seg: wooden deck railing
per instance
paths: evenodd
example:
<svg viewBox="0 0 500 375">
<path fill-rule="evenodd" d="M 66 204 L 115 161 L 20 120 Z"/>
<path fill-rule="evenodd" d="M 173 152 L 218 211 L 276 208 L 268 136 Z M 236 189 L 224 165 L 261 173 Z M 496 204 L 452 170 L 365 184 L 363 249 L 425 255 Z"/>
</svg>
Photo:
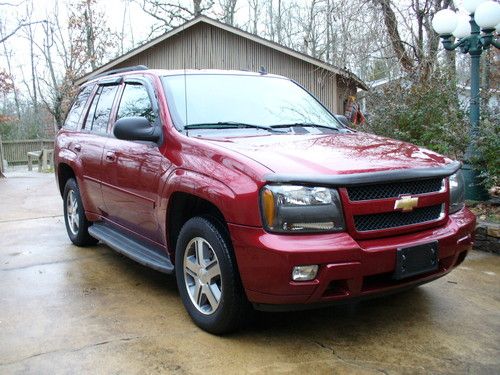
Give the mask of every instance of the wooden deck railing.
<svg viewBox="0 0 500 375">
<path fill-rule="evenodd" d="M 54 149 L 54 140 L 48 139 L 38 139 L 36 140 L 16 140 L 8 141 L 4 140 L 2 141 L 3 155 L 4 159 L 10 164 L 23 164 L 28 162 L 27 153 L 43 149 Z"/>
</svg>

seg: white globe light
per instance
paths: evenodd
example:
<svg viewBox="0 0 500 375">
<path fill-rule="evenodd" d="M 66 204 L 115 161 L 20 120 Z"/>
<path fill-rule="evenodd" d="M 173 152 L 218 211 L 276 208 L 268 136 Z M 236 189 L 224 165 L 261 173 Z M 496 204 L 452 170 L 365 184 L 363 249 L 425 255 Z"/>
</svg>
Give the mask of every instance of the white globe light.
<svg viewBox="0 0 500 375">
<path fill-rule="evenodd" d="M 463 7 L 471 14 L 475 12 L 477 7 L 483 2 L 488 1 L 486 0 L 463 0 Z M 456 4 L 459 2 L 458 1 L 454 1 L 454 2 L 457 7 L 461 4 Z"/>
<path fill-rule="evenodd" d="M 452 34 L 457 38 L 463 38 L 469 36 L 471 33 L 471 28 L 468 17 L 464 15 L 463 15 L 458 18 L 458 20 L 457 25 L 455 29 Z"/>
<path fill-rule="evenodd" d="M 495 28 L 498 23 L 500 23 L 500 4 L 493 1 L 488 1 L 479 5 L 476 10 L 474 17 L 478 25 L 483 29 L 491 29 Z"/>
<path fill-rule="evenodd" d="M 455 29 L 457 25 L 457 17 L 456 13 L 449 9 L 444 9 L 437 12 L 434 16 L 432 22 L 433 29 L 440 35 L 450 35 Z"/>
</svg>

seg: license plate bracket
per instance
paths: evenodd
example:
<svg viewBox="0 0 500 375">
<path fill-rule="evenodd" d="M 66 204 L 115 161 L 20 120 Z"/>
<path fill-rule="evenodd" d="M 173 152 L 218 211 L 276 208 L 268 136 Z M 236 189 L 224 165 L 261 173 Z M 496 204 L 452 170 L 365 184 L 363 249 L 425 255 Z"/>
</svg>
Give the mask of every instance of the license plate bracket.
<svg viewBox="0 0 500 375">
<path fill-rule="evenodd" d="M 397 249 L 396 260 L 396 268 L 392 277 L 397 280 L 403 279 L 437 270 L 439 265 L 439 252 L 438 243 L 436 240 L 435 242 L 427 243 L 414 246 L 399 248 Z"/>
</svg>

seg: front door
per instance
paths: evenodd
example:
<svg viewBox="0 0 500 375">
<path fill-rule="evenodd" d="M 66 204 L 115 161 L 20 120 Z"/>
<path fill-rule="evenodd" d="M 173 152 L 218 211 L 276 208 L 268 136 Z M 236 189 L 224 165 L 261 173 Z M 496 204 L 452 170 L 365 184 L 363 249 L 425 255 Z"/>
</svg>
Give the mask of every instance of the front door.
<svg viewBox="0 0 500 375">
<path fill-rule="evenodd" d="M 161 230 L 158 224 L 161 219 L 156 216 L 156 209 L 159 202 L 159 177 L 168 169 L 169 165 L 164 165 L 166 160 L 159 151 L 158 145 L 151 142 L 129 141 L 116 139 L 112 134 L 105 147 L 102 166 L 103 179 L 102 190 L 108 219 L 113 222 L 156 244 L 163 245 Z M 157 105 L 152 85 L 146 79 L 126 79 L 118 107 L 116 120 L 126 117 L 138 116 L 145 117 L 156 126 L 161 126 Z"/>
</svg>

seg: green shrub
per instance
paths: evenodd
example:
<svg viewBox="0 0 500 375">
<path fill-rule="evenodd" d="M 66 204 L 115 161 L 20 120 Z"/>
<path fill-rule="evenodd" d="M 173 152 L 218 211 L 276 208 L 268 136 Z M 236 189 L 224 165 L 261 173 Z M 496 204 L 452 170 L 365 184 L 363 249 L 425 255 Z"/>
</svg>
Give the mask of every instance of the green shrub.
<svg viewBox="0 0 500 375">
<path fill-rule="evenodd" d="M 476 146 L 478 157 L 474 158 L 472 161 L 476 168 L 481 171 L 480 176 L 484 178 L 484 183 L 487 188 L 500 185 L 500 131 L 500 121 L 494 116 L 488 114 L 481 119 Z"/>
<path fill-rule="evenodd" d="M 410 142 L 456 159 L 462 159 L 468 140 L 468 119 L 457 98 L 455 82 L 443 74 L 434 76 L 430 81 L 415 83 L 404 80 L 395 81 L 387 85 L 381 90 L 377 90 L 369 94 L 367 99 L 369 119 L 366 129 L 377 134 Z"/>
</svg>

